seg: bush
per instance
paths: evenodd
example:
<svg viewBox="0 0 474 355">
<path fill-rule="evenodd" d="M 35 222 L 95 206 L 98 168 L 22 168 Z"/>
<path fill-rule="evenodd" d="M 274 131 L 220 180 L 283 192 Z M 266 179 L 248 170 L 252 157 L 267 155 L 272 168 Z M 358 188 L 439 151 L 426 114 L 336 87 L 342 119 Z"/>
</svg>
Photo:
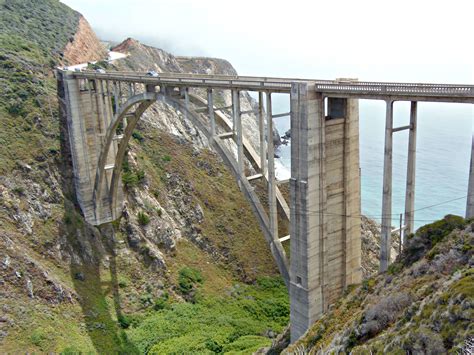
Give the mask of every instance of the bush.
<svg viewBox="0 0 474 355">
<path fill-rule="evenodd" d="M 122 181 L 125 186 L 126 187 L 131 188 L 129 187 L 134 187 L 138 185 L 138 179 L 135 173 L 131 171 L 126 171 L 122 173 Z"/>
<path fill-rule="evenodd" d="M 413 237 L 407 239 L 407 242 L 400 260 L 405 266 L 412 264 L 426 255 L 435 245 L 441 241 L 455 229 L 462 229 L 467 225 L 467 221 L 461 217 L 453 215 L 447 215 L 442 219 L 419 228 Z M 436 251 L 433 251 L 433 253 L 429 254 L 427 258 L 432 258 L 436 255 Z"/>
<path fill-rule="evenodd" d="M 397 293 L 383 299 L 378 303 L 370 308 L 366 311 L 363 320 L 361 324 L 360 335 L 359 339 L 370 339 L 388 327 L 392 322 L 396 320 L 400 312 L 408 306 L 411 302 L 411 298 L 409 295 L 402 293 Z"/>
<path fill-rule="evenodd" d="M 140 211 L 137 216 L 138 222 L 140 225 L 144 226 L 148 224 L 149 224 L 150 220 L 149 216 L 144 212 Z"/>
<path fill-rule="evenodd" d="M 131 319 L 128 316 L 121 314 L 118 317 L 118 322 L 121 328 L 125 329 L 129 328 L 129 327 L 131 323 Z"/>
<path fill-rule="evenodd" d="M 133 131 L 132 136 L 135 139 L 140 142 L 143 142 L 144 138 L 142 134 L 141 133 L 137 131 Z"/>
<path fill-rule="evenodd" d="M 157 311 L 164 309 L 168 309 L 170 308 L 169 299 L 169 294 L 166 292 L 164 292 L 161 296 L 155 299 L 155 302 L 153 308 Z"/>
<path fill-rule="evenodd" d="M 202 284 L 203 280 L 202 276 L 199 270 L 193 268 L 185 267 L 179 271 L 179 275 L 178 282 L 180 292 L 185 295 L 189 295 L 193 291 L 194 291 L 197 284 Z"/>
</svg>

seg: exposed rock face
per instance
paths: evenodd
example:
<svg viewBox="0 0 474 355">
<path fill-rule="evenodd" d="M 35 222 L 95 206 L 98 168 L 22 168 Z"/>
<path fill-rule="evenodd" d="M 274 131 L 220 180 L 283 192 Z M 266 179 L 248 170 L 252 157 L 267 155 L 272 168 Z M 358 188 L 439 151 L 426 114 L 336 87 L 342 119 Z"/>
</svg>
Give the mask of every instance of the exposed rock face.
<svg viewBox="0 0 474 355">
<path fill-rule="evenodd" d="M 105 47 L 101 44 L 86 19 L 82 15 L 79 19 L 77 30 L 71 42 L 66 45 L 64 52 L 64 60 L 69 64 L 76 64 L 99 60 L 106 58 L 107 54 Z"/>
<path fill-rule="evenodd" d="M 381 225 L 375 221 L 364 216 L 362 216 L 361 231 L 362 255 L 362 263 L 363 277 L 368 278 L 378 272 L 380 261 L 380 249 Z M 393 262 L 398 255 L 399 247 L 399 233 L 397 232 L 392 234 L 391 243 L 392 241 L 391 254 L 391 261 Z"/>
<path fill-rule="evenodd" d="M 147 71 L 188 73 L 205 74 L 237 75 L 236 69 L 226 60 L 217 58 L 197 57 L 176 57 L 166 51 L 145 45 L 134 39 L 128 38 L 120 44 L 111 49 L 114 51 L 129 54 L 127 58 L 116 62 L 117 70 Z M 198 146 L 208 146 L 204 136 L 197 131 L 190 122 L 183 119 L 180 114 L 160 103 L 155 103 L 144 115 L 145 120 L 154 127 L 160 128 L 173 134 L 178 134 L 191 141 Z M 257 117 L 255 113 L 242 114 L 242 125 L 245 136 L 258 152 L 259 136 Z M 232 102 L 231 92 L 227 90 L 214 90 L 214 106 L 219 107 L 231 106 Z M 258 106 L 255 100 L 246 92 L 241 92 L 241 111 L 257 110 Z M 192 92 L 207 100 L 207 94 L 205 89 L 192 89 Z M 274 130 L 274 141 L 277 146 L 281 143 L 278 132 Z M 231 118 L 231 110 L 227 110 L 223 113 Z M 157 119 L 150 119 L 151 115 Z M 164 116 L 162 112 L 168 112 Z M 171 110 L 174 114 L 169 115 Z M 148 113 L 153 110 L 153 114 Z M 165 116 L 170 117 L 168 120 Z"/>
</svg>

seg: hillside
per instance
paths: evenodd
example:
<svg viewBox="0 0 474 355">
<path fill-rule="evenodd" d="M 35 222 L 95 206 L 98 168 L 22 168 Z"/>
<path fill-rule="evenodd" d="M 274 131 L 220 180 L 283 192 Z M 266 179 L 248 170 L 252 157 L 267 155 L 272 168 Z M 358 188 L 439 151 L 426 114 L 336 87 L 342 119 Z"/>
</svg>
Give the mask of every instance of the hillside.
<svg viewBox="0 0 474 355">
<path fill-rule="evenodd" d="M 29 2 L 16 0 L 0 2 L 0 76 L 2 91 L 0 102 L 0 141 L 2 148 L 0 159 L 0 306 L 0 349 L 4 352 L 143 352 L 157 345 L 176 349 L 187 344 L 178 339 L 198 332 L 202 335 L 186 349 L 254 349 L 271 342 L 271 338 L 285 326 L 288 320 L 288 298 L 250 207 L 222 161 L 202 142 L 198 144 L 200 133 L 169 108 L 156 107 L 149 111 L 134 136 L 124 168 L 127 201 L 122 218 L 116 224 L 97 229 L 86 224 L 75 203 L 71 173 L 71 160 L 56 99 L 56 83 L 52 71 L 55 65 L 101 58 L 104 51 L 81 15 L 55 0 L 40 0 L 32 9 Z M 165 56 L 150 56 L 150 61 L 168 69 L 170 55 L 156 49 Z M 139 65 L 145 57 L 143 51 L 138 51 L 122 65 Z M 201 326 L 204 315 L 208 320 L 208 327 Z"/>
<path fill-rule="evenodd" d="M 351 290 L 320 319 L 313 326 L 302 339 L 284 351 L 284 353 L 348 353 L 357 354 L 380 353 L 438 354 L 449 352 L 458 354 L 467 340 L 474 338 L 474 327 L 472 321 L 474 317 L 474 235 L 472 223 L 455 216 L 446 216 L 443 220 L 421 227 L 408 241 L 406 249 L 389 268 L 388 272 L 365 280 L 362 285 Z"/>
</svg>

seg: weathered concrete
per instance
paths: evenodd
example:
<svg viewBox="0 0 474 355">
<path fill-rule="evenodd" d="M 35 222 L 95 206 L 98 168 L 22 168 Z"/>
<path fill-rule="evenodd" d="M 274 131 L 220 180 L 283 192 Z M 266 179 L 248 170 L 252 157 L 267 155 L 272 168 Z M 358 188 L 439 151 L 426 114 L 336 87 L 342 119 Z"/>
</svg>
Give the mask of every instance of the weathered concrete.
<svg viewBox="0 0 474 355">
<path fill-rule="evenodd" d="M 474 217 L 474 132 L 473 130 L 472 137 L 472 146 L 471 150 L 470 167 L 469 174 L 468 191 L 466 207 L 466 218 L 470 218 Z"/>
<path fill-rule="evenodd" d="M 291 97 L 292 166 L 291 191 L 291 232 L 290 301 L 291 337 L 293 341 L 299 338 L 320 315 L 339 297 L 346 286 L 361 281 L 360 238 L 360 201 L 358 126 L 358 104 L 356 100 L 339 99 L 328 101 L 329 115 L 325 117 L 323 96 L 313 91 L 307 83 L 295 83 L 292 88 Z"/>
<path fill-rule="evenodd" d="M 391 225 L 392 219 L 392 167 L 393 133 L 393 101 L 389 99 L 386 103 L 386 114 L 385 137 L 384 162 L 383 185 L 382 208 L 381 244 L 380 251 L 380 271 L 383 272 L 387 270 L 390 260 L 391 238 L 392 229 Z"/>
<path fill-rule="evenodd" d="M 416 169 L 416 145 L 417 123 L 417 101 L 411 102 L 410 121 L 409 139 L 408 146 L 407 173 L 406 187 L 405 204 L 405 212 L 404 216 L 405 226 L 405 237 L 402 242 L 406 243 L 406 236 L 414 232 L 415 187 Z"/>
<path fill-rule="evenodd" d="M 110 201 L 106 192 L 103 199 L 94 200 L 93 197 L 97 166 L 99 158 L 100 148 L 103 143 L 108 125 L 112 118 L 110 94 L 107 85 L 100 80 L 89 81 L 87 85 L 65 72 L 58 74 L 60 82 L 64 89 L 60 98 L 65 104 L 69 136 L 69 142 L 73 160 L 74 179 L 77 201 L 87 221 L 94 221 L 98 224 L 110 221 Z M 114 154 L 117 148 L 117 141 L 113 141 L 111 151 L 104 159 L 104 166 L 113 166 L 115 161 Z M 102 190 L 109 191 L 111 175 L 109 172 L 101 185 Z M 103 212 L 96 215 L 97 211 Z"/>
</svg>

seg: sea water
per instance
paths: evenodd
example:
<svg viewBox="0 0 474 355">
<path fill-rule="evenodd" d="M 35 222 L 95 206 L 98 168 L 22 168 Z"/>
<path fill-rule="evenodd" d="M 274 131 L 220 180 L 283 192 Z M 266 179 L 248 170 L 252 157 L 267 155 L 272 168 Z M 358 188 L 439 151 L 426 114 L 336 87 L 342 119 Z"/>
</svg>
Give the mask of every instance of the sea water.
<svg viewBox="0 0 474 355">
<path fill-rule="evenodd" d="M 472 121 L 474 117 L 473 105 L 467 104 L 439 103 L 430 103 L 418 102 L 417 150 L 416 159 L 415 228 L 441 218 L 447 214 L 454 214 L 464 216 L 465 212 L 472 137 Z M 380 222 L 382 210 L 382 195 L 385 125 L 385 102 L 372 100 L 359 100 L 361 185 L 362 213 Z M 392 225 L 399 226 L 399 213 L 404 213 L 408 135 L 408 130 L 393 133 L 393 184 Z M 282 179 L 289 177 L 291 164 L 290 153 L 291 143 L 276 150 L 279 157 L 277 164 L 277 178 Z M 410 109 L 410 102 L 394 102 L 394 127 L 409 125 Z M 273 114 L 289 111 L 289 95 L 275 94 L 273 98 Z M 289 117 L 275 118 L 275 125 L 282 136 L 290 127 Z"/>
</svg>

